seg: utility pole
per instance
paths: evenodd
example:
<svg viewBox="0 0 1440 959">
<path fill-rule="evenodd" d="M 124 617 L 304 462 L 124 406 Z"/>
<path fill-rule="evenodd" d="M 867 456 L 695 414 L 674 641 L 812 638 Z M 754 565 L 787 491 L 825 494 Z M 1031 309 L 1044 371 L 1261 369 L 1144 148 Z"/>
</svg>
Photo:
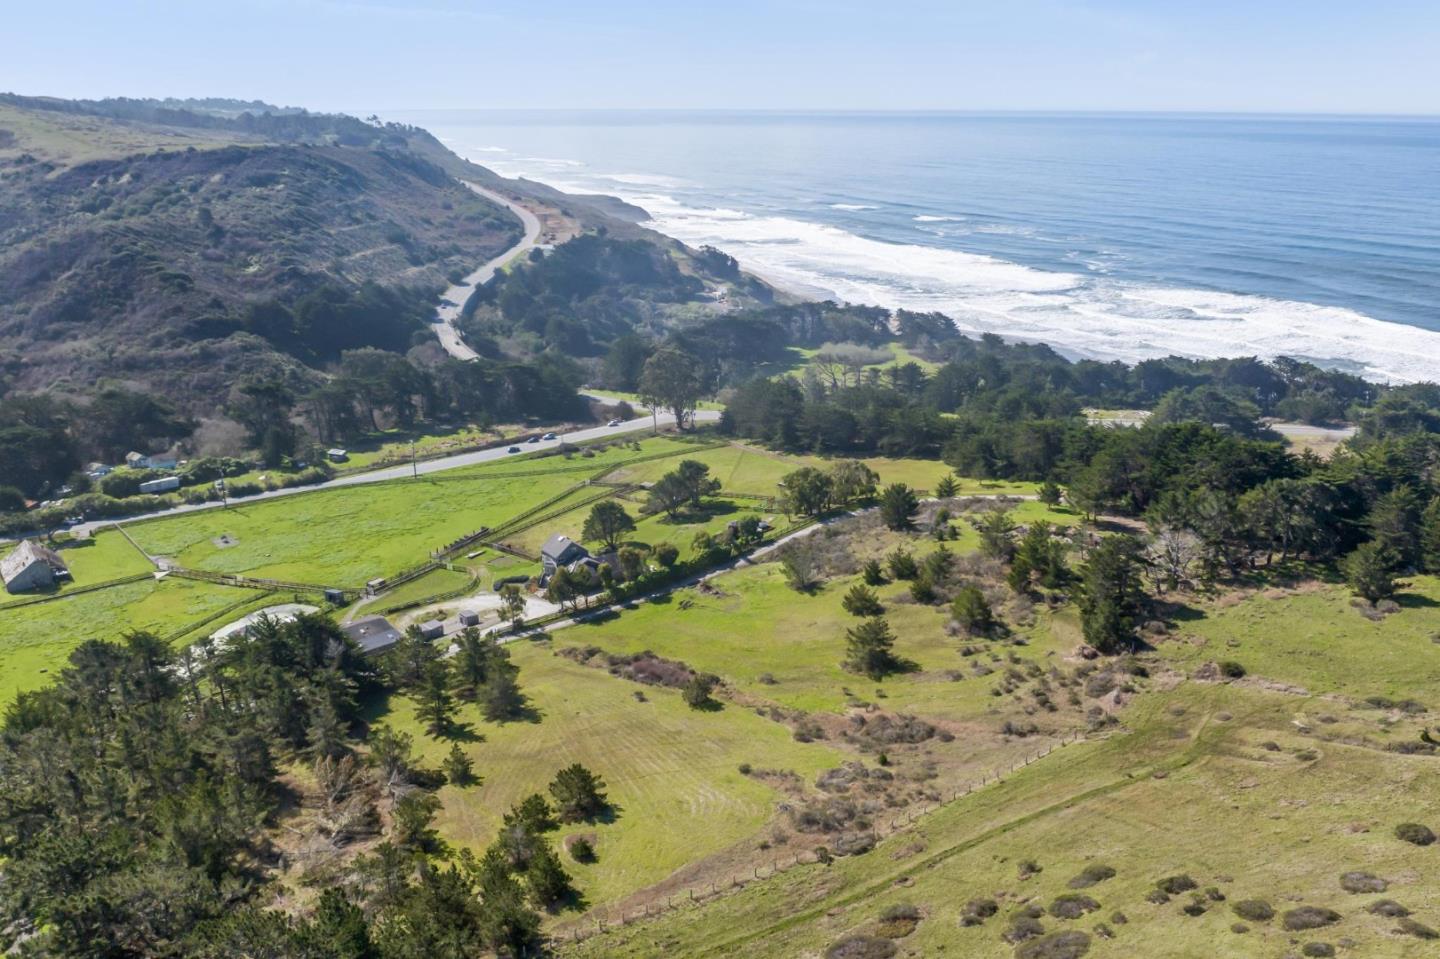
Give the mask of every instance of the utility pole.
<svg viewBox="0 0 1440 959">
<path fill-rule="evenodd" d="M 412 478 L 418 479 L 418 464 L 416 458 L 415 441 L 412 437 L 410 441 L 411 454 L 412 458 Z"/>
<path fill-rule="evenodd" d="M 223 476 L 216 481 L 216 487 L 219 491 L 222 498 L 222 508 L 228 509 L 227 485 Z"/>
</svg>

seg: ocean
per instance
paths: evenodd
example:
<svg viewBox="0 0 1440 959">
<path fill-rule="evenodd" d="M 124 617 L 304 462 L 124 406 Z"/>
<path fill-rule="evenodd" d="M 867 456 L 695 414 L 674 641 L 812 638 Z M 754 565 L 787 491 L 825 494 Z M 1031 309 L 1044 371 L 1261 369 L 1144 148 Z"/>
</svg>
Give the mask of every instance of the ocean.
<svg viewBox="0 0 1440 959">
<path fill-rule="evenodd" d="M 715 245 L 776 284 L 804 295 L 948 314 L 962 330 L 1049 343 L 1068 356 L 1132 361 L 1159 356 L 1287 355 L 1389 382 L 1440 379 L 1440 119 L 1255 116 L 840 113 L 479 111 L 420 111 L 386 117 L 424 125 L 458 153 L 507 176 L 524 176 L 570 191 L 615 194 L 649 211 L 654 228 L 692 244 Z"/>
</svg>

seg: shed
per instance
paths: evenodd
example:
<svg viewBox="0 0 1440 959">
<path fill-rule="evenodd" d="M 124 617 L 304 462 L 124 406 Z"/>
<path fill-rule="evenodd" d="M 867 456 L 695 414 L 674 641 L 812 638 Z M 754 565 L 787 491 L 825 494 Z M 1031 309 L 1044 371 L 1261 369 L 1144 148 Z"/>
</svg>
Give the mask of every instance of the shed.
<svg viewBox="0 0 1440 959">
<path fill-rule="evenodd" d="M 139 492 L 143 494 L 152 494 L 165 492 L 179 488 L 181 480 L 176 476 L 169 476 L 154 479 L 139 484 Z"/>
<path fill-rule="evenodd" d="M 57 578 L 67 578 L 71 575 L 67 566 L 55 551 L 32 540 L 25 540 L 0 561 L 0 578 L 4 583 L 7 592 L 14 594 L 53 586 Z"/>
<path fill-rule="evenodd" d="M 341 606 L 345 605 L 345 592 L 340 589 L 328 588 L 324 590 L 324 596 L 326 601 L 336 606 Z"/>
<path fill-rule="evenodd" d="M 125 455 L 125 462 L 128 467 L 135 468 L 143 468 L 148 466 L 149 458 L 144 454 L 132 450 Z"/>
<path fill-rule="evenodd" d="M 348 451 L 341 448 L 333 448 L 326 451 L 327 458 L 332 462 L 341 463 L 348 461 Z"/>
<path fill-rule="evenodd" d="M 458 618 L 461 625 L 467 627 L 479 626 L 480 616 L 478 612 L 474 610 L 464 610 L 459 613 Z"/>
<path fill-rule="evenodd" d="M 422 637 L 427 640 L 435 640 L 443 637 L 444 633 L 444 626 L 442 622 L 438 620 L 431 620 L 420 624 L 418 628 Z"/>
<path fill-rule="evenodd" d="M 354 622 L 341 628 L 363 655 L 371 655 L 384 652 L 394 647 L 401 640 L 401 633 L 385 618 L 378 616 L 372 616 Z"/>
</svg>

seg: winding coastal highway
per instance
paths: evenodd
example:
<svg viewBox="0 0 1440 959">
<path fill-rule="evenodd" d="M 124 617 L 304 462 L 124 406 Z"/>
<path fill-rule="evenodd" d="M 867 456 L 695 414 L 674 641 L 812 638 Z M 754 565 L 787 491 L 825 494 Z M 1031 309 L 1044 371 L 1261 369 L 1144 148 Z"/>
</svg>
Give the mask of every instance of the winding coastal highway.
<svg viewBox="0 0 1440 959">
<path fill-rule="evenodd" d="M 461 181 L 468 188 L 479 195 L 506 208 L 521 220 L 524 230 L 523 237 L 518 243 L 484 264 L 463 279 L 461 283 L 450 287 L 444 293 L 434 321 L 430 324 L 439 342 L 449 355 L 459 360 L 475 360 L 479 355 L 465 344 L 454 324 L 459 317 L 463 305 L 475 288 L 489 281 L 500 267 L 514 258 L 525 254 L 536 247 L 541 229 L 540 221 L 531 211 L 500 194 L 468 181 Z"/>
</svg>

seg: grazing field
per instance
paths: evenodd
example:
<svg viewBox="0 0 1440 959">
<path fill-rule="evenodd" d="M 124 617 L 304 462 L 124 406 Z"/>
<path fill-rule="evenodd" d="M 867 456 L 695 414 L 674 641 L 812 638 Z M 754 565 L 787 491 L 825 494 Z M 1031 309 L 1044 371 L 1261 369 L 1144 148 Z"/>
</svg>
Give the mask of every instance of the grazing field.
<svg viewBox="0 0 1440 959">
<path fill-rule="evenodd" d="M 367 615 L 404 606 L 423 604 L 431 598 L 466 586 L 474 580 L 472 574 L 465 571 L 440 568 L 429 572 L 394 589 L 386 592 L 372 605 L 365 608 L 360 615 Z"/>
<path fill-rule="evenodd" d="M 748 499 L 734 499 L 721 496 L 706 498 L 704 509 L 698 513 L 687 513 L 672 519 L 664 514 L 644 515 L 640 511 L 646 499 L 643 492 L 627 497 L 614 497 L 631 515 L 636 522 L 636 529 L 624 537 L 624 544 L 652 547 L 662 542 L 670 542 L 680 550 L 680 559 L 689 559 L 694 553 L 692 542 L 697 533 L 706 532 L 715 535 L 723 532 L 728 523 L 752 515 L 774 518 L 774 514 L 762 508 L 764 504 Z M 504 540 L 506 544 L 536 554 L 549 536 L 558 532 L 580 541 L 584 523 L 594 504 L 585 503 Z M 587 499 L 595 494 L 593 488 L 577 492 L 575 500 Z M 604 548 L 598 543 L 591 542 L 586 545 L 594 551 Z"/>
<path fill-rule="evenodd" d="M 1202 607 L 1203 618 L 1181 622 L 1175 638 L 1160 645 L 1160 655 L 1181 667 L 1193 668 L 1207 661 L 1236 660 L 1251 673 L 1267 679 L 1300 685 L 1314 693 L 1335 692 L 1357 697 L 1377 695 L 1396 699 L 1416 696 L 1417 688 L 1440 675 L 1440 579 L 1418 575 L 1398 598 L 1401 610 L 1374 622 L 1352 605 L 1352 596 L 1344 586 L 1312 583 L 1298 590 L 1269 589 L 1243 597 L 1231 596 Z"/>
<path fill-rule="evenodd" d="M 47 685 L 75 647 L 89 639 L 115 640 L 127 631 L 149 631 L 165 636 L 202 621 L 236 603 L 244 603 L 230 619 L 274 600 L 272 594 L 170 577 L 159 581 L 149 580 L 126 584 L 37 604 L 0 610 L 0 704 L 8 703 L 17 692 Z"/>
<path fill-rule="evenodd" d="M 1071 746 L 945 807 L 863 856 L 793 869 L 702 907 L 684 906 L 665 917 L 560 948 L 564 956 L 714 955 L 819 956 L 831 945 L 856 934 L 898 934 L 898 955 L 999 957 L 1063 955 L 1042 951 L 1020 953 L 1002 938 L 1013 915 L 1028 903 L 1047 911 L 1087 867 L 1108 866 L 1115 875 L 1079 890 L 1099 907 L 1074 920 L 1041 912 L 1042 932 L 1079 931 L 1089 936 L 1088 958 L 1298 956 L 1301 944 L 1349 944 L 1354 955 L 1413 958 L 1433 954 L 1433 944 L 1398 930 L 1396 920 L 1365 911 L 1377 898 L 1395 898 L 1429 928 L 1440 924 L 1440 883 L 1433 868 L 1434 851 L 1400 841 L 1392 833 L 1396 822 L 1440 820 L 1440 769 L 1433 760 L 1350 746 L 1313 744 L 1294 731 L 1290 716 L 1310 700 L 1240 688 L 1190 685 L 1172 693 L 1146 695 L 1127 712 L 1128 730 L 1105 740 Z M 1284 913 L 1305 905 L 1339 912 L 1336 924 L 1301 932 L 1284 929 Z M 1388 886 L 1384 895 L 1346 892 L 1339 877 L 1354 870 L 1369 873 Z M 1265 901 L 1276 913 L 1273 919 L 1242 921 L 1232 907 L 1253 898 Z M 1158 880 L 1189 875 L 1197 888 L 1150 902 Z M 919 923 L 884 927 L 878 921 L 887 908 L 913 906 Z M 968 902 L 991 899 L 999 913 L 967 926 L 962 921 Z M 1025 878 L 1020 866 L 1028 860 L 1041 870 Z"/>
<path fill-rule="evenodd" d="M 503 812 L 532 792 L 543 792 L 556 770 L 579 761 L 606 780 L 614 821 L 565 825 L 550 835 L 555 841 L 574 833 L 593 833 L 597 859 L 592 865 L 564 861 L 589 905 L 608 903 L 661 880 L 679 868 L 754 835 L 771 817 L 781 793 L 737 770 L 740 763 L 794 771 L 807 781 L 844 758 L 828 745 L 795 743 L 786 727 L 734 705 L 715 711 L 696 711 L 683 704 L 676 690 L 639 685 L 555 656 L 544 644 L 517 643 L 509 647 L 535 720 L 497 724 L 484 721 L 473 706 L 462 706 L 459 719 L 473 724 L 472 735 L 459 740 L 484 782 L 464 789 L 448 786 L 438 793 L 444 807 L 436 822 L 447 841 L 480 851 L 495 838 Z M 427 737 L 408 700 L 396 699 L 378 717 L 412 734 L 426 764 L 439 766 L 451 743 Z"/>
</svg>

